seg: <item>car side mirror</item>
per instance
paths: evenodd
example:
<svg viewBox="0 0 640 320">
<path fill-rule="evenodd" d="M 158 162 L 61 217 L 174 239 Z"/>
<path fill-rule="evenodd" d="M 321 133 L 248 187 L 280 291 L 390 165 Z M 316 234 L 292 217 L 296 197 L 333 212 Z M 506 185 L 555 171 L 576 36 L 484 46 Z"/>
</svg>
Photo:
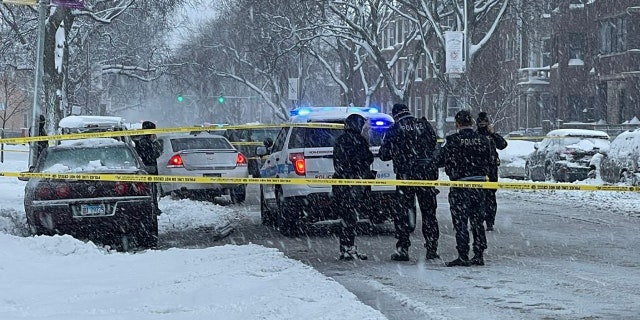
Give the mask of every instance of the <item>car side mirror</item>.
<svg viewBox="0 0 640 320">
<path fill-rule="evenodd" d="M 261 146 L 257 147 L 256 148 L 256 155 L 260 156 L 264 156 L 268 154 L 267 147 Z"/>
<path fill-rule="evenodd" d="M 537 141 L 535 144 L 534 142 L 533 148 L 536 150 L 540 149 L 539 148 L 539 144 Z"/>
<path fill-rule="evenodd" d="M 23 181 L 29 181 L 30 177 L 26 176 L 18 176 L 18 180 Z M 23 173 L 31 173 L 35 171 L 35 166 L 30 166 L 27 172 L 20 172 Z"/>
<path fill-rule="evenodd" d="M 267 149 L 272 147 L 274 142 L 272 138 L 266 138 L 263 143 L 264 145 Z"/>
</svg>

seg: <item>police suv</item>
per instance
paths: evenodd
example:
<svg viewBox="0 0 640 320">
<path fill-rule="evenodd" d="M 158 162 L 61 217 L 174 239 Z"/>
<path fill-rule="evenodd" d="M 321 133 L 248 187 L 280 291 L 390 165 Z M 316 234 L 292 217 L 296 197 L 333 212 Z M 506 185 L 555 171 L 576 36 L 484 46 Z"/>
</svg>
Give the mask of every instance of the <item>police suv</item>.
<svg viewBox="0 0 640 320">
<path fill-rule="evenodd" d="M 380 113 L 374 108 L 342 107 L 305 107 L 292 110 L 289 125 L 283 126 L 272 144 L 265 147 L 258 147 L 257 153 L 266 157 L 260 170 L 261 178 L 322 178 L 331 179 L 334 173 L 333 158 L 333 146 L 336 138 L 345 132 L 341 126 L 324 127 L 308 126 L 297 126 L 293 124 L 310 123 L 343 124 L 349 114 L 357 113 L 369 120 L 368 136 L 372 152 L 375 158 L 371 169 L 377 172 L 376 179 L 395 179 L 392 162 L 380 160 L 377 156 L 385 131 L 393 124 L 393 118 L 386 114 Z M 275 224 L 283 235 L 295 235 L 304 223 L 311 223 L 338 218 L 337 212 L 333 211 L 332 190 L 331 185 L 321 184 L 261 184 L 260 191 L 261 215 L 263 224 Z M 381 223 L 391 218 L 392 200 L 396 186 L 372 186 L 371 194 L 369 198 L 371 211 L 358 218 L 375 224 Z"/>
</svg>

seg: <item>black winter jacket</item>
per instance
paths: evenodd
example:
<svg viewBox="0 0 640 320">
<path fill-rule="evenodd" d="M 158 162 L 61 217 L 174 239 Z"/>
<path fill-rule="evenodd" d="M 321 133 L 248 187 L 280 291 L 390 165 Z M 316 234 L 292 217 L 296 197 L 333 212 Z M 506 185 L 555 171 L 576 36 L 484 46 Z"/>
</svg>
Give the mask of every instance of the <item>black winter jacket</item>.
<svg viewBox="0 0 640 320">
<path fill-rule="evenodd" d="M 357 179 L 373 178 L 371 175 L 371 165 L 373 162 L 373 155 L 369 148 L 369 145 L 365 138 L 355 129 L 346 129 L 344 133 L 337 138 L 334 145 L 333 154 L 333 162 L 335 171 L 334 178 Z"/>
<path fill-rule="evenodd" d="M 400 118 L 390 127 L 386 133 L 379 151 L 379 158 L 384 161 L 392 160 L 394 168 L 395 174 L 406 174 L 412 177 L 419 167 L 428 172 L 427 176 L 431 179 L 437 179 L 437 167 L 434 160 L 434 153 L 436 146 L 437 138 L 432 126 L 426 119 L 417 119 L 413 116 L 409 114 Z"/>
<path fill-rule="evenodd" d="M 156 166 L 157 168 L 157 163 L 156 159 L 161 155 L 161 146 L 158 140 L 154 139 L 149 135 L 145 135 L 135 140 L 135 147 L 136 151 L 146 166 Z"/>
<path fill-rule="evenodd" d="M 496 133 L 489 133 L 485 127 L 479 127 L 477 132 L 488 137 L 491 145 L 492 162 L 496 167 L 500 165 L 499 155 L 497 150 L 502 150 L 506 148 L 508 144 L 506 140 L 503 137 Z"/>
<path fill-rule="evenodd" d="M 488 174 L 488 168 L 492 161 L 490 140 L 487 137 L 478 133 L 471 128 L 463 128 L 457 133 L 447 136 L 446 140 L 441 152 L 446 173 L 452 181 L 457 180 L 461 180 L 472 177 L 486 177 Z"/>
</svg>

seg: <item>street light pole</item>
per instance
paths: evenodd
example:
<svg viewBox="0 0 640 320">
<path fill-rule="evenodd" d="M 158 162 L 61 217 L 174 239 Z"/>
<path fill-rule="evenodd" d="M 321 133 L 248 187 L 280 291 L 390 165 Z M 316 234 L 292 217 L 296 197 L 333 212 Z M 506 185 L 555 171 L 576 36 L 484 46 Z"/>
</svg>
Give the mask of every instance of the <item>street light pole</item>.
<svg viewBox="0 0 640 320">
<path fill-rule="evenodd" d="M 42 85 L 44 40 L 45 25 L 47 0 L 40 0 L 38 4 L 38 39 L 35 66 L 33 102 L 31 128 L 31 135 L 35 136 L 39 134 L 38 129 L 38 112 L 41 100 L 40 99 L 40 94 L 43 87 Z M 29 167 L 34 166 L 37 160 L 37 142 L 30 142 L 30 148 Z"/>
</svg>

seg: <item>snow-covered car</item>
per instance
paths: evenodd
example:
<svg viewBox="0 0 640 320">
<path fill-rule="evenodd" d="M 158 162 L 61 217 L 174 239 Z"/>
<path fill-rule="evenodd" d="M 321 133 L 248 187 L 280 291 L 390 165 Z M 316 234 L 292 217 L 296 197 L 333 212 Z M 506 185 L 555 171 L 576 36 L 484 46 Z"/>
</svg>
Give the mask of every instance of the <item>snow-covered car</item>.
<svg viewBox="0 0 640 320">
<path fill-rule="evenodd" d="M 158 139 L 162 146 L 162 154 L 157 160 L 159 175 L 170 175 L 208 177 L 237 178 L 248 178 L 247 158 L 240 152 L 223 136 L 211 134 L 206 131 L 195 131 L 190 133 L 182 133 L 159 135 Z M 160 194 L 184 197 L 203 196 L 208 199 L 215 200 L 220 197 L 224 197 L 223 201 L 237 203 L 244 202 L 246 195 L 246 185 L 242 184 L 198 183 L 175 183 L 161 182 L 159 186 Z"/>
<path fill-rule="evenodd" d="M 122 246 L 126 251 L 130 246 L 148 248 L 157 246 L 158 226 L 157 217 L 152 196 L 152 186 L 145 182 L 100 181 L 88 180 L 66 180 L 30 178 L 25 186 L 24 206 L 28 224 L 32 233 L 38 235 L 68 234 L 81 239 L 86 239 L 102 243 Z M 43 173 L 74 173 L 112 175 L 123 174 L 147 174 L 146 168 L 133 148 L 124 142 L 109 138 L 95 138 L 79 140 L 62 140 L 59 145 L 46 148 L 30 172 Z"/>
<path fill-rule="evenodd" d="M 600 178 L 606 182 L 615 183 L 621 182 L 636 185 L 640 185 L 640 128 L 632 131 L 626 131 L 618 135 L 612 142 L 608 151 L 602 150 L 602 158 L 600 162 Z"/>
<path fill-rule="evenodd" d="M 335 139 L 345 131 L 339 126 L 330 128 L 290 126 L 285 125 L 280 131 L 269 151 L 270 152 L 261 169 L 261 178 L 332 178 L 334 173 L 333 158 L 333 147 Z M 332 185 L 320 184 L 262 184 L 260 190 L 261 216 L 264 224 L 275 223 L 283 235 L 294 235 L 302 224 L 337 219 L 337 214 L 333 209 Z M 380 160 L 377 155 L 385 132 L 393 122 L 393 117 L 379 112 L 374 108 L 336 107 L 306 107 L 292 110 L 290 124 L 313 123 L 343 124 L 347 116 L 354 113 L 360 114 L 369 120 L 370 129 L 368 133 L 371 150 L 375 157 L 371 169 L 377 172 L 376 179 L 395 179 L 392 162 Z M 372 210 L 358 218 L 375 224 L 384 222 L 390 219 L 393 208 L 394 186 L 372 186 L 369 199 Z M 264 156 L 267 152 L 267 147 L 259 147 L 258 154 Z"/>
<path fill-rule="evenodd" d="M 73 115 L 62 118 L 59 122 L 58 126 L 61 134 L 88 133 L 102 132 L 119 131 L 129 130 L 129 125 L 123 118 L 114 116 L 95 116 Z M 127 143 L 131 144 L 131 138 L 126 135 L 119 137 L 113 137 L 114 139 L 127 142 Z"/>
<path fill-rule="evenodd" d="M 554 180 L 560 182 L 570 182 L 587 179 L 590 168 L 590 162 L 593 156 L 600 151 L 607 151 L 610 144 L 610 139 L 608 134 L 602 131 L 579 129 L 557 129 L 549 132 L 541 142 L 534 145 L 535 151 L 530 154 L 527 158 L 525 169 L 528 179 L 535 181 L 549 181 Z"/>
<path fill-rule="evenodd" d="M 534 147 L 535 142 L 522 140 L 507 140 L 508 146 L 502 150 L 497 150 L 500 160 L 500 165 L 498 169 L 498 174 L 500 178 L 522 179 L 526 179 L 525 165 L 527 157 L 535 150 Z"/>
</svg>

